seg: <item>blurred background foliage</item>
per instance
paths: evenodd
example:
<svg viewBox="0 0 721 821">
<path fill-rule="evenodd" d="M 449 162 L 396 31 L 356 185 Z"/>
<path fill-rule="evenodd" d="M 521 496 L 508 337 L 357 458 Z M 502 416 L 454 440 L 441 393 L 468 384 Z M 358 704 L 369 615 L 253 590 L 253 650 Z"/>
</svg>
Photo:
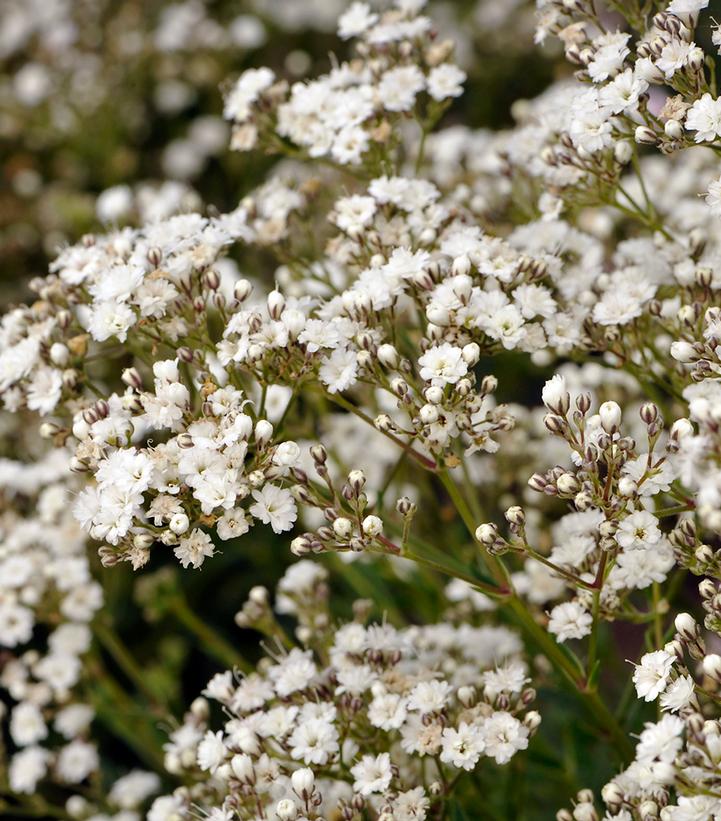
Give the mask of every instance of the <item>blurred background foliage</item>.
<svg viewBox="0 0 721 821">
<path fill-rule="evenodd" d="M 257 156 L 228 152 L 219 85 L 250 66 L 268 65 L 290 80 L 327 70 L 331 50 L 343 58 L 348 51 L 334 34 L 336 17 L 348 4 L 343 0 L 58 0 L 3 0 L 0 7 L 0 242 L 3 300 L 16 299 L 29 276 L 43 273 L 58 247 L 98 228 L 94 198 L 110 186 L 147 180 L 175 179 L 192 185 L 203 201 L 222 209 L 231 207 L 265 176 L 270 163 L 259 162 Z M 534 96 L 547 85 L 560 62 L 532 47 L 533 5 L 522 0 L 451 0 L 433 3 L 431 11 L 441 34 L 456 40 L 459 59 L 469 75 L 468 90 L 450 116 L 472 127 L 496 127 L 510 122 L 510 103 L 519 98 Z"/>
</svg>

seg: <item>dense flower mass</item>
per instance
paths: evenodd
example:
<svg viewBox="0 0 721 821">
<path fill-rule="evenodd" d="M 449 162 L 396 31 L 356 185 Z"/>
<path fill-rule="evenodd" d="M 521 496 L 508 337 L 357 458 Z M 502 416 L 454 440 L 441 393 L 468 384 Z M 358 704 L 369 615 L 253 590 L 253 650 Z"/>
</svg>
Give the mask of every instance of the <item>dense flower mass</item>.
<svg viewBox="0 0 721 821">
<path fill-rule="evenodd" d="M 336 54 L 316 61 L 300 49 L 268 48 L 268 60 L 236 63 L 216 99 L 223 117 L 204 115 L 164 149 L 166 182 L 114 181 L 95 198 L 96 225 L 58 247 L 46 275 L 30 280 L 31 301 L 8 306 L 0 320 L 0 736 L 0 814 L 98 821 L 271 821 L 457 821 L 478 817 L 599 821 L 599 795 L 607 821 L 703 821 L 721 818 L 721 542 L 721 170 L 721 108 L 715 64 L 721 33 L 703 0 L 646 3 L 537 0 L 535 41 L 558 78 L 532 99 L 515 101 L 502 128 L 471 127 L 489 66 L 474 61 L 460 5 L 391 0 L 337 6 Z M 325 15 L 259 1 L 243 16 L 195 0 L 164 6 L 150 40 L 128 23 L 123 42 L 128 55 L 195 54 L 186 81 L 178 80 L 178 59 L 157 60 L 163 83 L 154 103 L 167 113 L 237 45 L 256 52 L 277 29 L 327 28 Z M 85 48 L 110 21 L 87 33 L 67 3 L 53 3 L 47 26 L 11 2 L 0 14 L 0 59 L 14 59 L 13 108 L 0 129 L 23 130 L 23 106 L 64 122 L 52 100 L 65 81 L 77 84 Z M 478 2 L 472 24 L 514 54 L 532 51 L 527 4 Z M 233 187 L 214 199 L 213 157 L 225 154 Z M 241 636 L 226 634 L 229 608 L 248 598 L 234 619 Z"/>
<path fill-rule="evenodd" d="M 193 785 L 154 800 L 149 819 L 192 818 L 197 810 L 240 818 L 271 817 L 288 818 L 320 818 L 339 813 L 369 812 L 372 817 L 418 819 L 432 817 L 448 800 L 450 790 L 441 788 L 463 772 L 475 769 L 483 755 L 503 765 L 524 748 L 541 721 L 538 713 L 526 710 L 532 699 L 518 637 L 503 626 L 446 623 L 398 630 L 386 623 L 366 624 L 361 601 L 354 621 L 332 628 L 324 599 L 325 571 L 306 559 L 294 565 L 278 585 L 283 611 L 297 617 L 300 647 L 285 639 L 254 671 L 239 677 L 231 671 L 216 674 L 165 745 L 165 765 L 173 774 L 194 775 Z M 241 614 L 243 624 L 267 622 L 270 633 L 277 629 L 264 588 L 254 588 Z M 226 720 L 217 731 L 208 726 L 209 699 L 223 705 Z M 439 787 L 420 786 L 428 780 Z"/>
</svg>

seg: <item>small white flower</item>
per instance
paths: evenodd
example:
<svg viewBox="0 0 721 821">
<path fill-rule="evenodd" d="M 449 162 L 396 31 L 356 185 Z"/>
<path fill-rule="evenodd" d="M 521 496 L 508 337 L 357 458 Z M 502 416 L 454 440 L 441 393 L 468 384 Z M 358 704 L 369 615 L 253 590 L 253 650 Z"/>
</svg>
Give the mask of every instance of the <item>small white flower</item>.
<svg viewBox="0 0 721 821">
<path fill-rule="evenodd" d="M 559 642 L 563 642 L 569 639 L 578 639 L 582 638 L 590 633 L 593 618 L 578 601 L 571 601 L 557 605 L 551 612 L 548 627 L 549 631 L 554 634 Z"/>
<path fill-rule="evenodd" d="M 659 650 L 643 655 L 640 664 L 635 667 L 633 678 L 638 696 L 648 702 L 653 701 L 665 690 L 671 670 L 675 661 L 675 657 L 664 650 Z"/>
<path fill-rule="evenodd" d="M 377 792 L 384 792 L 390 784 L 392 777 L 391 762 L 389 753 L 382 753 L 374 757 L 370 755 L 364 755 L 361 760 L 350 769 L 355 780 L 353 786 L 354 791 L 363 796 L 367 796 Z"/>
</svg>

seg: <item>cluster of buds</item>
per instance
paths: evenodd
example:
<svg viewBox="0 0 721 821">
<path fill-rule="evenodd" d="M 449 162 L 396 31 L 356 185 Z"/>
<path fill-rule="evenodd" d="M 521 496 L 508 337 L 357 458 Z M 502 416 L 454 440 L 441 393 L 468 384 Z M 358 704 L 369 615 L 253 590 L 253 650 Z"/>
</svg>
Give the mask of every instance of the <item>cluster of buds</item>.
<svg viewBox="0 0 721 821">
<path fill-rule="evenodd" d="M 301 468 L 293 469 L 293 476 L 296 482 L 294 493 L 299 502 L 305 506 L 321 510 L 327 523 L 313 532 L 308 531 L 293 539 L 290 550 L 297 556 L 330 551 L 360 552 L 374 549 L 384 551 L 399 552 L 383 535 L 383 521 L 379 516 L 368 512 L 369 500 L 365 491 L 366 477 L 361 469 L 351 470 L 339 489 L 327 465 L 328 455 L 326 448 L 321 445 L 315 445 L 310 449 L 315 471 L 321 482 L 313 481 Z"/>
</svg>

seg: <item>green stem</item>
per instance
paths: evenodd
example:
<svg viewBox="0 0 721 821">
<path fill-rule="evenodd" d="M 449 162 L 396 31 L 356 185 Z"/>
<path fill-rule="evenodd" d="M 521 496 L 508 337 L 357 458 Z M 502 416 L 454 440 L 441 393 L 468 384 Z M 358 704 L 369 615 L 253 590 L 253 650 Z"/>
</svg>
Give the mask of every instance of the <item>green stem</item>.
<svg viewBox="0 0 721 821">
<path fill-rule="evenodd" d="M 471 510 L 452 477 L 447 470 L 438 471 L 438 476 L 447 492 L 466 527 L 471 537 L 475 539 L 475 531 L 480 522 L 476 522 Z M 482 556 L 485 564 L 500 588 L 505 589 L 512 589 L 509 576 L 501 561 L 484 550 Z"/>
<path fill-rule="evenodd" d="M 98 619 L 93 626 L 93 632 L 98 641 L 109 654 L 127 677 L 156 709 L 160 709 L 165 712 L 161 694 L 155 692 L 148 682 L 147 677 L 130 652 L 114 630 L 107 624 Z"/>
<path fill-rule="evenodd" d="M 102 666 L 98 658 L 91 668 L 94 684 L 92 691 L 92 703 L 98 718 L 113 734 L 124 741 L 138 756 L 140 760 L 158 772 L 164 772 L 164 756 L 162 750 L 163 739 L 154 724 L 148 722 L 149 716 L 146 709 L 136 704 Z"/>
<path fill-rule="evenodd" d="M 388 431 L 383 431 L 376 427 L 371 417 L 366 414 L 359 408 L 338 394 L 326 394 L 329 400 L 357 416 L 365 422 L 388 438 L 408 453 L 413 458 L 427 469 L 433 471 L 437 469 L 436 463 L 421 454 L 392 433 Z"/>
<path fill-rule="evenodd" d="M 199 641 L 202 649 L 207 651 L 215 659 L 229 668 L 237 668 L 245 672 L 250 672 L 252 667 L 235 649 L 229 642 L 217 633 L 201 619 L 194 612 L 183 598 L 177 597 L 172 600 L 170 608 L 173 613 L 179 620 Z"/>
<path fill-rule="evenodd" d="M 577 660 L 561 647 L 549 633 L 535 621 L 523 602 L 517 595 L 512 594 L 506 601 L 515 620 L 522 629 L 542 650 L 548 659 L 563 675 L 595 721 L 607 734 L 614 744 L 620 756 L 625 760 L 631 759 L 633 748 L 629 739 L 608 708 L 603 702 L 596 691 L 587 689 L 587 682 L 584 669 Z M 466 503 L 452 479 L 446 471 L 439 471 L 439 476 L 454 503 L 459 514 L 471 533 L 475 531 L 475 523 Z M 509 578 L 506 570 L 496 557 L 487 556 L 487 565 L 496 578 L 501 574 L 501 583 L 504 588 L 509 584 Z"/>
</svg>

